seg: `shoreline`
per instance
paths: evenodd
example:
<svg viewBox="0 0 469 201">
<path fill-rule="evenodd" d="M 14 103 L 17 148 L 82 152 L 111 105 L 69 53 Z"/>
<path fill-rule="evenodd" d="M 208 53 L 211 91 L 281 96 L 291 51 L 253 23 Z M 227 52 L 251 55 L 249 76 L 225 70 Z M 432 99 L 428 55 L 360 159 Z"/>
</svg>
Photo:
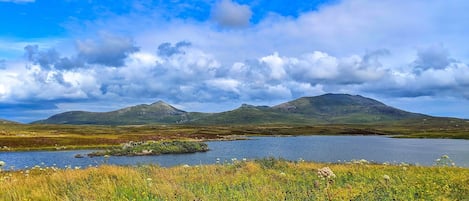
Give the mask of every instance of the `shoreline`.
<svg viewBox="0 0 469 201">
<path fill-rule="evenodd" d="M 469 140 L 464 138 L 442 138 L 415 136 L 409 136 L 401 134 L 392 135 L 380 134 L 278 134 L 274 135 L 258 134 L 248 134 L 244 135 L 230 135 L 216 136 L 219 138 L 209 138 L 205 139 L 201 138 L 193 138 L 175 139 L 169 138 L 160 140 L 161 142 L 166 141 L 182 141 L 205 142 L 232 141 L 245 140 L 253 140 L 249 138 L 256 137 L 286 137 L 309 136 L 377 136 L 390 138 L 403 139 L 432 139 L 455 140 Z M 63 151 L 86 150 L 102 150 L 119 147 L 122 143 L 118 144 L 82 145 L 52 146 L 39 147 L 8 147 L 7 149 L 0 147 L 0 153 L 17 152 L 40 151 Z"/>
</svg>

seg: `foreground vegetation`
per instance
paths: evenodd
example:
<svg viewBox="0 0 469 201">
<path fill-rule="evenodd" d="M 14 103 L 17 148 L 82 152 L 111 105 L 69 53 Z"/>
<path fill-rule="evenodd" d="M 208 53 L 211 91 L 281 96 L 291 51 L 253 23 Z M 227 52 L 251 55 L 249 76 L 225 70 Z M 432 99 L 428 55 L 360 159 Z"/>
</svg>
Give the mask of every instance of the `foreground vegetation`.
<svg viewBox="0 0 469 201">
<path fill-rule="evenodd" d="M 85 169 L 78 169 L 72 168 L 63 170 L 54 168 L 37 167 L 27 170 L 12 172 L 0 172 L 0 200 L 467 200 L 469 196 L 469 169 L 450 167 L 428 167 L 383 165 L 363 163 L 339 164 L 326 164 L 306 162 L 289 162 L 270 158 L 253 161 L 235 160 L 231 163 L 201 166 L 181 166 L 169 168 L 163 168 L 156 166 L 140 166 L 134 167 L 108 166 L 92 167 Z"/>
<path fill-rule="evenodd" d="M 163 141 L 159 142 L 153 141 L 148 141 L 146 142 L 129 142 L 117 147 L 111 149 L 90 153 L 87 155 L 91 157 L 98 156 L 136 156 L 149 155 L 172 154 L 192 153 L 199 152 L 204 152 L 209 150 L 207 144 L 202 142 L 186 141 Z"/>
</svg>

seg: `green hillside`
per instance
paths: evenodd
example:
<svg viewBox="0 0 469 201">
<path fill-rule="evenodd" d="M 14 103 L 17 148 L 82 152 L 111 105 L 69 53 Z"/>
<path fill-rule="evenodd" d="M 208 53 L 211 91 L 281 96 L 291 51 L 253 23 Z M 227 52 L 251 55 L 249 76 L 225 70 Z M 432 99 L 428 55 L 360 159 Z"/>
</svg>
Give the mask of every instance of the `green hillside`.
<svg viewBox="0 0 469 201">
<path fill-rule="evenodd" d="M 234 110 L 219 113 L 215 113 L 199 119 L 195 120 L 190 123 L 196 124 L 200 124 L 215 125 L 219 124 L 223 125 L 232 124 L 286 124 L 284 123 L 293 124 L 305 124 L 315 122 L 314 118 L 305 118 L 301 115 L 287 114 L 274 110 L 270 107 L 264 106 L 253 106 L 244 104 L 240 107 Z"/>
<path fill-rule="evenodd" d="M 390 121 L 405 119 L 422 118 L 426 116 L 421 114 L 411 113 L 388 106 L 375 100 L 357 95 L 354 96 L 345 94 L 326 94 L 321 96 L 311 97 L 304 97 L 272 107 L 275 110 L 290 114 L 296 114 L 303 115 L 305 118 L 310 117 L 319 119 L 323 122 L 330 123 L 364 123 Z"/>
<path fill-rule="evenodd" d="M 73 111 L 63 113 L 55 115 L 45 120 L 41 120 L 33 123 L 50 124 L 86 124 L 109 125 L 130 125 L 139 124 L 162 123 L 172 124 L 183 123 L 205 116 L 207 114 L 199 113 L 189 113 L 178 109 L 162 101 L 159 101 L 149 105 L 144 104 L 109 112 L 95 112 Z"/>
<path fill-rule="evenodd" d="M 115 125 L 162 124 L 192 124 L 215 125 L 248 124 L 361 124 L 391 122 L 406 120 L 411 120 L 418 121 L 421 119 L 431 117 L 425 115 L 408 112 L 391 107 L 372 99 L 356 95 L 340 94 L 326 94 L 321 96 L 309 97 L 304 97 L 272 107 L 266 106 L 254 106 L 245 104 L 238 108 L 233 110 L 219 113 L 204 113 L 188 112 L 181 110 L 161 101 L 148 105 L 139 105 L 110 112 L 104 112 L 100 113 L 94 112 L 72 111 L 55 115 L 45 120 L 38 121 L 33 123 L 52 124 L 82 124 Z"/>
</svg>

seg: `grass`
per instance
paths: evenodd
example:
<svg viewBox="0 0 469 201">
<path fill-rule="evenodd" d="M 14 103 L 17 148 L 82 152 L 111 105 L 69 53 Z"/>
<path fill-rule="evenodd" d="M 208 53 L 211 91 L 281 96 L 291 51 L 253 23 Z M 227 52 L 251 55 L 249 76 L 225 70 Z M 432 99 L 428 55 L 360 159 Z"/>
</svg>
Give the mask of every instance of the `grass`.
<svg viewBox="0 0 469 201">
<path fill-rule="evenodd" d="M 116 126 L 70 125 L 4 124 L 0 124 L 0 151 L 31 150 L 50 150 L 73 149 L 106 148 L 131 141 L 189 140 L 224 140 L 235 139 L 241 136 L 272 135 L 356 135 L 392 135 L 396 137 L 417 138 L 444 138 L 469 139 L 469 122 L 455 119 L 444 120 L 427 118 L 429 119 L 383 124 L 367 124 L 357 125 L 353 124 L 301 125 L 292 124 L 288 125 L 278 124 L 244 125 L 162 125 Z"/>
<path fill-rule="evenodd" d="M 163 168 L 156 166 L 138 166 L 134 167 L 112 166 L 103 166 L 84 169 L 69 169 L 63 170 L 52 168 L 44 168 L 36 167 L 28 171 L 4 172 L 0 173 L 0 200 L 182 200 L 469 200 L 469 169 L 453 167 L 428 167 L 383 165 L 362 163 L 354 164 L 330 164 L 306 162 L 290 162 L 269 158 L 252 161 L 237 161 L 227 164 L 196 166 L 181 166 L 169 168 Z M 318 176 L 318 170 L 328 166 L 336 176 L 327 178 Z"/>
</svg>

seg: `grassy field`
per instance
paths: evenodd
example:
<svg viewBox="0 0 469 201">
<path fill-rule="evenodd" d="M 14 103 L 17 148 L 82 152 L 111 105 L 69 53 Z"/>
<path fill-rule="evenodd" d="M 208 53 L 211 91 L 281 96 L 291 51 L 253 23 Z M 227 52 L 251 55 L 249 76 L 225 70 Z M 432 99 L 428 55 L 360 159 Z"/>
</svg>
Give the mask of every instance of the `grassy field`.
<svg viewBox="0 0 469 201">
<path fill-rule="evenodd" d="M 0 151 L 29 150 L 50 150 L 96 148 L 114 146 L 130 141 L 165 140 L 220 140 L 235 139 L 243 136 L 266 135 L 342 135 L 346 134 L 367 135 L 392 135 L 398 137 L 425 138 L 446 138 L 469 139 L 469 122 L 460 120 L 453 120 L 449 119 L 446 121 L 427 119 L 429 120 L 414 122 L 398 122 L 390 124 L 383 124 L 379 125 L 373 124 L 358 125 L 352 124 L 324 125 L 255 125 L 216 126 L 204 125 L 151 125 L 129 126 L 56 125 L 6 124 L 0 124 Z"/>
<path fill-rule="evenodd" d="M 232 163 L 201 166 L 181 166 L 169 168 L 163 168 L 156 166 L 140 166 L 134 167 L 112 166 L 103 166 L 84 169 L 77 169 L 73 168 L 64 170 L 42 167 L 35 167 L 27 171 L 5 172 L 0 172 L 0 200 L 135 200 L 272 200 L 469 200 L 469 169 L 453 167 L 427 167 L 382 165 L 362 163 L 352 164 L 326 164 L 306 162 L 288 162 L 270 158 L 254 161 L 236 161 Z"/>
</svg>

